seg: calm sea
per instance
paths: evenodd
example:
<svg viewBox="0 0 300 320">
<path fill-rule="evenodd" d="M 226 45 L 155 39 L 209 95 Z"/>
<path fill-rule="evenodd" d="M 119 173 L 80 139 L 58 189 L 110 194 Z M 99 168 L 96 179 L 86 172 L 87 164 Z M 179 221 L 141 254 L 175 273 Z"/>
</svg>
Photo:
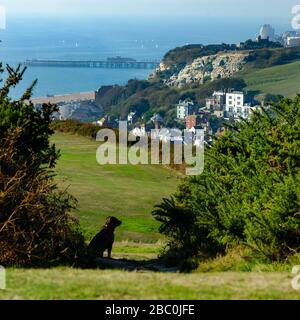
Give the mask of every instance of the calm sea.
<svg viewBox="0 0 300 320">
<path fill-rule="evenodd" d="M 178 17 L 168 18 L 85 18 L 58 18 L 40 19 L 36 17 L 26 18 L 15 18 L 8 16 L 7 29 L 0 31 L 0 61 L 14 65 L 23 62 L 27 59 L 63 59 L 76 60 L 103 59 L 114 56 L 130 57 L 139 60 L 160 60 L 168 50 L 185 44 L 202 43 L 236 43 L 256 36 L 262 23 L 272 23 L 279 33 L 290 27 L 282 21 L 244 20 L 236 17 L 223 19 L 201 17 L 197 18 Z M 122 70 L 100 69 L 52 68 L 29 67 L 25 75 L 22 84 L 10 94 L 15 97 L 19 96 L 32 81 L 37 78 L 39 82 L 34 92 L 34 96 L 44 96 L 48 94 L 60 94 L 95 90 L 103 85 L 114 84 L 124 84 L 131 78 L 146 79 L 152 70 Z"/>
</svg>

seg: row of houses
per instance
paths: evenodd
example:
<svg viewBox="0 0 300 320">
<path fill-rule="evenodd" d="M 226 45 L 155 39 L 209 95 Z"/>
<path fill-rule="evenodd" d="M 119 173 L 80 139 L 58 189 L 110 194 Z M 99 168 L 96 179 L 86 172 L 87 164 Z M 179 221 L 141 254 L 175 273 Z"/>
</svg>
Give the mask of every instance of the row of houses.
<svg viewBox="0 0 300 320">
<path fill-rule="evenodd" d="M 178 105 L 177 106 L 177 120 L 178 122 L 185 123 L 186 130 L 193 132 L 199 129 L 204 131 L 207 136 L 213 133 L 211 131 L 209 119 L 211 115 L 209 114 L 211 113 L 206 110 L 199 110 L 199 108 L 192 100 L 188 99 L 187 99 L 183 101 L 179 101 Z"/>
<path fill-rule="evenodd" d="M 170 141 L 176 143 L 182 141 L 183 135 L 181 130 L 176 130 L 176 128 L 185 128 L 185 131 L 191 133 L 192 139 L 195 143 L 197 130 L 203 130 L 206 141 L 210 141 L 212 135 L 223 131 L 222 125 L 216 129 L 211 127 L 212 116 L 219 119 L 221 124 L 223 120 L 228 120 L 232 119 L 236 121 L 243 119 L 249 119 L 253 111 L 260 110 L 261 106 L 253 103 L 244 92 L 231 89 L 221 91 L 215 91 L 212 96 L 207 98 L 204 105 L 200 108 L 195 102 L 190 99 L 181 100 L 177 105 L 175 124 L 175 129 L 164 129 L 164 118 L 159 114 L 154 114 L 148 122 L 143 122 L 143 118 L 139 117 L 134 110 L 129 112 L 127 116 L 128 127 L 132 136 L 148 137 L 154 139 L 158 139 L 164 142 Z M 106 116 L 97 122 L 98 125 L 105 126 L 118 127 L 119 120 Z M 176 137 L 176 131 L 178 134 Z"/>
<path fill-rule="evenodd" d="M 215 91 L 212 96 L 206 99 L 205 107 L 195 112 L 195 107 L 193 101 L 180 101 L 177 107 L 177 119 L 181 121 L 185 119 L 187 128 L 190 128 L 191 124 L 194 124 L 195 120 L 195 116 L 200 116 L 201 119 L 208 112 L 209 115 L 213 115 L 218 118 L 239 120 L 240 119 L 249 119 L 254 111 L 260 110 L 261 105 L 254 105 L 252 100 L 247 101 L 245 93 L 240 91 L 229 90 L 227 91 Z"/>
<path fill-rule="evenodd" d="M 196 126 L 188 130 L 183 131 L 179 129 L 173 128 L 172 129 L 168 128 L 160 128 L 157 124 L 155 128 L 144 125 L 136 127 L 129 132 L 129 137 L 132 136 L 133 138 L 138 137 L 148 137 L 154 140 L 158 140 L 163 143 L 184 144 L 188 144 L 201 145 L 205 139 L 205 133 L 202 127 Z M 199 137 L 199 130 L 202 130 L 202 133 Z"/>
<path fill-rule="evenodd" d="M 214 113 L 214 115 L 220 118 L 237 120 L 244 119 L 249 119 L 254 111 L 258 111 L 261 110 L 261 105 L 255 104 L 254 101 L 248 98 L 247 97 L 244 92 L 238 91 L 230 90 L 227 92 L 223 91 L 215 92 L 213 93 L 212 98 L 206 100 L 206 109 Z M 217 104 L 212 104 L 211 99 L 217 100 Z"/>
</svg>

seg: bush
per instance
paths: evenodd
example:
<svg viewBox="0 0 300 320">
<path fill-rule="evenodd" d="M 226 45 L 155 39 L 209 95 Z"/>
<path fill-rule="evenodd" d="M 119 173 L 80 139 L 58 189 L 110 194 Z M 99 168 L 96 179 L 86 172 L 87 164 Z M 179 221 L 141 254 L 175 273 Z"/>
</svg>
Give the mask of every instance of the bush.
<svg viewBox="0 0 300 320">
<path fill-rule="evenodd" d="M 75 120 L 73 120 L 57 121 L 59 120 L 55 121 L 51 124 L 51 128 L 55 131 L 59 132 L 66 133 L 88 137 L 94 139 L 96 139 L 97 134 L 100 129 L 100 127 L 99 126 L 87 123 L 83 123 L 79 121 Z"/>
<path fill-rule="evenodd" d="M 0 227 L 0 264 L 6 265 L 39 266 L 46 266 L 64 263 L 75 263 L 77 258 L 85 249 L 84 240 L 79 230 L 78 223 L 69 213 L 76 203 L 75 199 L 65 192 L 60 191 L 54 181 L 53 169 L 59 156 L 54 146 L 50 144 L 49 137 L 54 133 L 50 127 L 53 112 L 57 111 L 56 105 L 44 104 L 41 110 L 36 110 L 30 100 L 31 93 L 33 86 L 27 90 L 21 99 L 13 102 L 8 96 L 10 89 L 20 81 L 25 71 L 18 68 L 14 70 L 8 66 L 9 76 L 0 92 Z"/>
</svg>

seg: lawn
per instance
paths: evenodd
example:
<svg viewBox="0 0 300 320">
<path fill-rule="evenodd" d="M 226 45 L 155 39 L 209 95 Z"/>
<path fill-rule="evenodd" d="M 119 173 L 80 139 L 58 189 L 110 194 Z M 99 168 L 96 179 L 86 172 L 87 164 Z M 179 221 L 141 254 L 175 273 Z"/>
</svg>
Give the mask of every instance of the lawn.
<svg viewBox="0 0 300 320">
<path fill-rule="evenodd" d="M 169 273 L 137 272 L 90 270 L 80 270 L 59 268 L 50 270 L 26 270 L 20 269 L 14 270 L 10 269 L 7 273 L 7 290 L 0 292 L 0 298 L 5 299 L 128 299 L 244 299 L 300 299 L 300 293 L 292 289 L 291 284 L 292 275 L 288 273 L 280 273 L 276 272 L 268 273 L 241 273 L 231 272 L 221 273 L 179 274 Z"/>
<path fill-rule="evenodd" d="M 261 94 L 280 94 L 287 97 L 292 97 L 299 93 L 300 93 L 300 61 L 293 63 L 271 67 L 243 73 L 240 74 L 245 80 L 247 84 L 247 89 L 250 91 L 257 91 Z"/>
<path fill-rule="evenodd" d="M 79 219 L 85 235 L 89 239 L 96 233 L 109 215 L 114 215 L 124 222 L 115 235 L 117 241 L 127 240 L 145 242 L 155 242 L 161 238 L 158 232 L 159 224 L 153 219 L 151 212 L 156 204 L 159 204 L 163 197 L 167 197 L 175 191 L 180 181 L 180 177 L 169 169 L 153 165 L 107 165 L 101 166 L 96 161 L 96 151 L 99 143 L 88 138 L 59 133 L 55 135 L 52 140 L 61 151 L 61 157 L 57 165 L 58 180 L 62 188 L 68 188 L 69 192 L 78 199 L 78 209 L 74 213 Z"/>
</svg>

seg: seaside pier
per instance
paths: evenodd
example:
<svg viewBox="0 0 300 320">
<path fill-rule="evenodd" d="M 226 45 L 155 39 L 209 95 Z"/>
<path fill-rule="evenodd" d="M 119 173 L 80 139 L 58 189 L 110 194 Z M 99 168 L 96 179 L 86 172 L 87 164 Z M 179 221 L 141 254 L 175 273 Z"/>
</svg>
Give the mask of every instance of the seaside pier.
<svg viewBox="0 0 300 320">
<path fill-rule="evenodd" d="M 115 57 L 117 58 L 106 58 L 108 59 L 103 61 L 99 60 L 81 61 L 65 60 L 41 60 L 39 59 L 27 60 L 24 63 L 25 66 L 42 67 L 59 67 L 82 68 L 96 68 L 119 69 L 154 69 L 159 66 L 159 62 L 155 61 L 136 61 L 135 59 L 127 58 Z"/>
</svg>

